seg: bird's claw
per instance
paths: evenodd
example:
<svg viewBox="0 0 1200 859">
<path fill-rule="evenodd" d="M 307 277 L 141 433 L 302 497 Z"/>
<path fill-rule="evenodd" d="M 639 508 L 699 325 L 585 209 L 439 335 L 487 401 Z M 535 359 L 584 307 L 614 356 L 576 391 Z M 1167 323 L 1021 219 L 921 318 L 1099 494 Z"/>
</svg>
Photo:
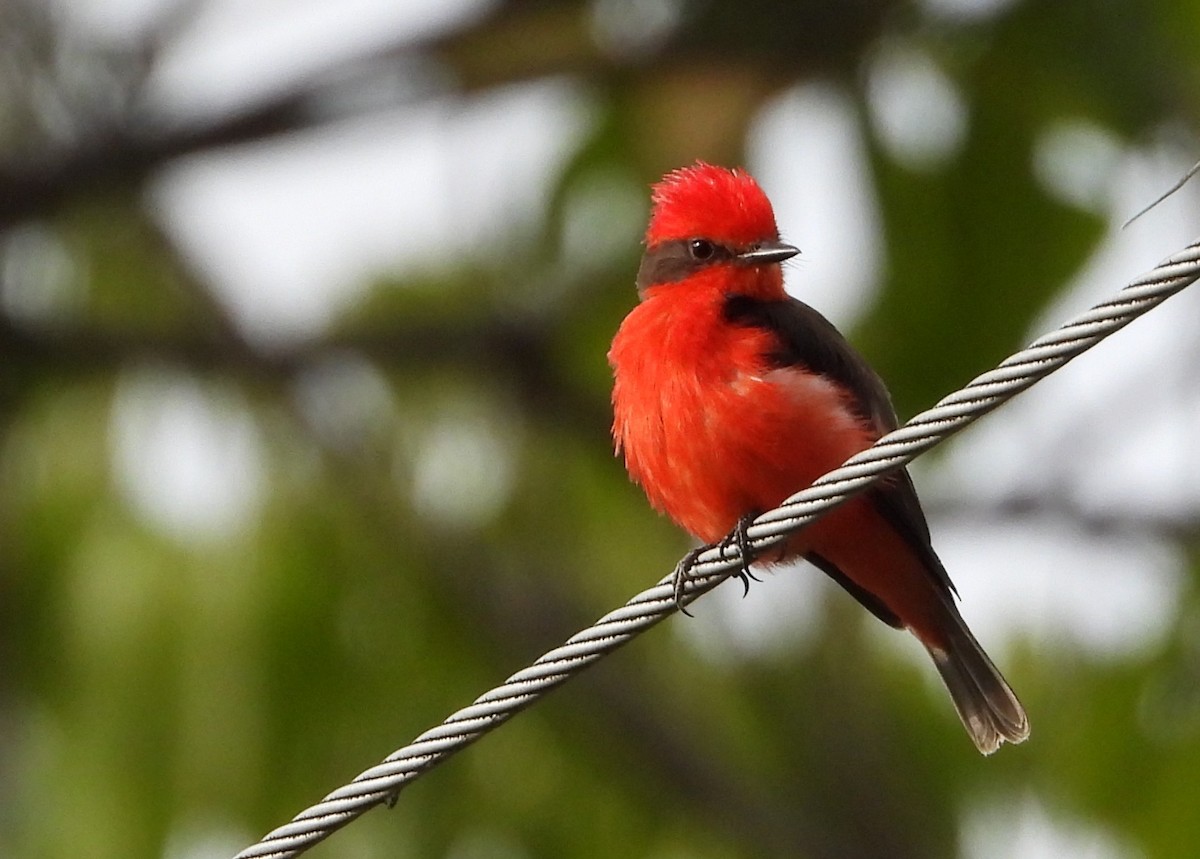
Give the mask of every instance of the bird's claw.
<svg viewBox="0 0 1200 859">
<path fill-rule="evenodd" d="M 672 575 L 672 582 L 676 607 L 685 615 L 692 616 L 683 603 L 686 583 L 699 556 L 710 547 L 703 546 L 690 550 L 677 564 Z"/>
<path fill-rule="evenodd" d="M 740 556 L 741 567 L 733 573 L 743 584 L 743 598 L 749 593 L 751 581 L 762 582 L 751 570 L 750 566 L 754 559 L 754 553 L 747 530 L 759 514 L 751 512 L 741 517 L 733 530 L 713 546 L 702 546 L 689 551 L 676 566 L 672 576 L 672 581 L 676 606 L 685 615 L 692 616 L 683 605 L 686 583 L 699 556 L 709 548 L 717 548 L 720 557 L 724 559 L 727 551 L 731 551 L 736 547 Z"/>
<path fill-rule="evenodd" d="M 748 533 L 748 529 L 759 514 L 755 512 L 750 512 L 740 517 L 734 529 L 721 540 L 718 546 L 721 557 L 724 558 L 727 550 L 731 550 L 736 547 L 740 556 L 741 568 L 733 574 L 739 578 L 743 586 L 743 598 L 748 595 L 751 581 L 762 582 L 751 570 L 750 566 L 754 559 L 754 553 Z"/>
</svg>

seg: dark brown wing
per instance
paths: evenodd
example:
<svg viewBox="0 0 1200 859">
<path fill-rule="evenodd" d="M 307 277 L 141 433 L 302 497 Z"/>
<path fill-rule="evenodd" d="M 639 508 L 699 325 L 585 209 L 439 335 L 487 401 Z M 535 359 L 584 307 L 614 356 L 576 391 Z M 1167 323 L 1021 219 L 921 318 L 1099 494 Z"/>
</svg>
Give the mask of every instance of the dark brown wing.
<svg viewBox="0 0 1200 859">
<path fill-rule="evenodd" d="M 896 428 L 898 421 L 888 392 L 882 380 L 827 319 L 814 309 L 794 298 L 777 301 L 761 301 L 744 296 L 730 295 L 725 299 L 724 316 L 733 324 L 759 327 L 772 331 L 779 346 L 764 358 L 774 367 L 800 367 L 828 378 L 847 390 L 860 415 L 882 435 Z M 954 593 L 954 586 L 932 547 L 929 528 L 907 469 L 900 469 L 868 491 L 867 498 L 920 557 L 929 574 L 947 594 Z M 875 599 L 868 601 L 860 590 L 848 585 L 849 579 L 823 558 L 809 558 L 813 563 L 841 584 L 866 607 L 886 622 L 894 624 L 895 618 Z"/>
</svg>

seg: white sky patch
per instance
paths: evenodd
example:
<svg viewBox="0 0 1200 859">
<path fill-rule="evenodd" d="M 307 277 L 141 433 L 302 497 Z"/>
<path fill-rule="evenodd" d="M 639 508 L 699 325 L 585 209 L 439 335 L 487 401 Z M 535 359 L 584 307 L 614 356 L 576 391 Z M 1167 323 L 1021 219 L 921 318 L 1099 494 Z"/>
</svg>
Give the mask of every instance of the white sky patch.
<svg viewBox="0 0 1200 859">
<path fill-rule="evenodd" d="M 598 174 L 594 171 L 575 188 L 565 203 L 562 236 L 562 256 L 574 268 L 603 270 L 640 241 L 644 227 L 646 202 L 644 189 L 631 185 L 623 176 Z"/>
<path fill-rule="evenodd" d="M 934 543 L 961 595 L 960 610 L 985 647 L 1001 662 L 1004 650 L 1020 640 L 1046 644 L 1048 653 L 1065 645 L 1095 659 L 1116 660 L 1151 652 L 1160 646 L 1173 624 L 1186 577 L 1184 558 L 1151 538 L 1089 536 L 1062 522 L 962 524 L 951 520 L 933 521 Z M 807 646 L 823 627 L 822 609 L 831 584 L 818 569 L 799 564 L 766 574 L 743 600 L 740 582 L 727 582 L 688 608 L 697 620 L 677 626 L 680 634 L 703 657 L 717 664 L 733 664 L 746 659 L 767 658 Z M 886 625 L 871 622 L 881 648 L 928 668 L 930 682 L 941 686 L 920 647 L 906 647 Z"/>
<path fill-rule="evenodd" d="M 60 236 L 56 232 L 36 223 L 27 223 L 7 230 L 0 238 L 0 305 L 7 316 L 30 325 L 55 325 L 85 309 L 88 289 L 83 273 Z"/>
<path fill-rule="evenodd" d="M 969 812 L 963 824 L 961 838 L 963 859 L 1064 859 L 1141 859 L 1145 854 L 1126 838 L 1096 823 L 1054 813 L 1042 802 L 1032 796 L 1010 803 L 998 803 L 993 799 Z"/>
<path fill-rule="evenodd" d="M 1105 241 L 1056 302 L 1050 303 L 1034 326 L 1043 326 L 1062 321 L 1068 313 L 1077 311 L 1108 296 L 1114 290 L 1194 239 L 1200 230 L 1200 180 L 1195 179 L 1125 229 L 1120 226 L 1177 182 L 1194 164 L 1194 153 L 1182 153 L 1168 145 L 1124 150 L 1112 165 L 1107 212 L 1110 222 L 1110 231 Z"/>
<path fill-rule="evenodd" d="M 123 495 L 142 519 L 168 535 L 185 542 L 221 540 L 242 531 L 254 522 L 265 493 L 265 465 L 260 434 L 247 407 L 232 392 L 207 389 L 182 373 L 164 370 L 137 370 L 123 374 L 118 383 L 110 420 L 110 448 L 115 480 Z"/>
<path fill-rule="evenodd" d="M 184 0 L 50 0 L 57 16 L 94 38 L 113 43 L 124 43 L 143 34 L 148 27 L 162 14 Z"/>
<path fill-rule="evenodd" d="M 485 253 L 539 217 L 551 182 L 589 120 L 580 92 L 565 83 L 541 82 L 462 102 L 433 102 L 408 111 L 335 126 L 297 137 L 186 160 L 162 176 L 152 194 L 166 224 L 188 257 L 203 271 L 244 330 L 261 341 L 287 341 L 320 333 L 333 317 L 362 295 L 370 278 L 388 270 L 448 267 L 456 255 Z"/>
<path fill-rule="evenodd" d="M 1098 536 L 1077 531 L 1070 523 L 1044 517 L 1036 521 L 1015 524 L 993 523 L 967 525 L 944 521 L 934 521 L 935 545 L 961 595 L 960 610 L 982 643 L 990 652 L 1001 651 L 1016 637 L 1046 643 L 1048 652 L 1061 645 L 1072 646 L 1097 659 L 1120 659 L 1155 651 L 1172 627 L 1185 579 L 1185 559 L 1152 538 Z"/>
<path fill-rule="evenodd" d="M 307 422 L 326 443 L 346 452 L 373 443 L 381 446 L 383 436 L 391 430 L 397 411 L 395 395 L 386 378 L 374 365 L 354 352 L 328 354 L 318 362 L 304 370 L 293 385 L 293 393 L 297 406 Z"/>
<path fill-rule="evenodd" d="M 1033 164 L 1035 176 L 1043 188 L 1062 201 L 1097 214 L 1107 213 L 1111 204 L 1115 169 L 1122 155 L 1120 143 L 1111 132 L 1092 122 L 1080 119 L 1055 121 L 1039 135 L 1034 145 Z"/>
<path fill-rule="evenodd" d="M 801 249 L 801 255 L 785 266 L 788 291 L 819 310 L 841 328 L 847 326 L 868 307 L 878 283 L 882 256 L 880 217 L 866 166 L 866 153 L 851 102 L 841 91 L 829 84 L 808 84 L 790 90 L 766 106 L 753 126 L 748 143 L 749 165 L 771 199 L 783 238 Z"/>
<path fill-rule="evenodd" d="M 647 55 L 657 49 L 675 32 L 683 17 L 686 5 L 684 0 L 596 0 L 591 5 L 591 31 L 596 42 L 607 54 L 620 59 L 629 59 Z"/>
<path fill-rule="evenodd" d="M 945 18 L 950 20 L 967 22 L 974 21 L 981 21 L 996 17 L 1019 0 L 920 0 L 919 4 L 932 16 Z"/>
<path fill-rule="evenodd" d="M 230 822 L 208 817 L 185 816 L 182 820 L 177 820 L 168 832 L 162 854 L 165 859 L 214 859 L 218 857 L 232 855 L 254 841 L 257 835 L 234 827 Z"/>
<path fill-rule="evenodd" d="M 148 102 L 155 113 L 170 117 L 222 112 L 247 104 L 341 58 L 353 58 L 396 43 L 430 37 L 486 10 L 491 0 L 343 0 L 334 4 L 320 0 L 258 0 L 250 5 L 242 0 L 209 0 L 164 56 L 149 83 Z M 96 10 L 91 17 L 102 20 L 106 0 L 86 0 Z"/>
<path fill-rule="evenodd" d="M 469 528 L 483 526 L 498 513 L 511 494 L 516 472 L 516 448 L 510 435 L 515 427 L 465 402 L 459 407 L 451 407 L 433 421 L 420 437 L 412 467 L 410 490 L 414 511 L 438 524 L 456 528 Z"/>
<path fill-rule="evenodd" d="M 750 592 L 744 599 L 742 584 L 733 578 L 688 607 L 695 619 L 673 625 L 679 634 L 704 658 L 717 665 L 736 664 L 746 659 L 769 658 L 776 654 L 793 652 L 808 645 L 821 630 L 826 583 L 821 580 L 823 574 L 805 563 L 776 568 L 767 572 L 754 571 L 764 582 L 751 584 Z"/>
<path fill-rule="evenodd" d="M 1047 495 L 1070 500 L 1096 512 L 1158 514 L 1195 508 L 1200 502 L 1200 453 L 1194 444 L 1195 427 L 1200 416 L 1200 392 L 1196 389 L 1192 369 L 1199 361 L 1188 326 L 1200 313 L 1200 293 L 1184 293 L 1082 356 L 971 430 L 952 446 L 933 479 L 969 495 L 992 500 L 1024 495 Z"/>
<path fill-rule="evenodd" d="M 967 106 L 954 83 L 939 67 L 928 53 L 914 45 L 892 40 L 883 44 L 867 66 L 867 102 L 872 123 L 878 137 L 896 161 L 914 170 L 932 170 L 946 162 L 958 152 L 966 138 L 968 123 Z"/>
<path fill-rule="evenodd" d="M 1155 512 L 1186 509 L 1200 503 L 1200 453 L 1192 442 L 1200 398 L 1193 369 L 1200 361 L 1196 352 L 1193 321 L 1200 315 L 1200 292 L 1194 286 L 1115 334 L 970 430 L 954 443 L 933 479 L 957 486 L 958 491 L 988 499 L 1051 491 L 1094 508 Z M 1123 231 L 1116 226 L 1168 188 L 1191 164 L 1152 153 L 1134 153 L 1122 160 L 1116 173 L 1110 210 L 1113 227 L 1108 237 L 1068 287 L 1034 322 L 1029 337 L 1050 330 L 1085 308 L 1114 294 L 1119 288 L 1200 234 L 1200 186 L 1189 186 Z"/>
<path fill-rule="evenodd" d="M 1200 454 L 1193 443 L 1200 404 L 1193 368 L 1197 365 L 1192 322 L 1200 313 L 1200 291 L 1187 290 L 1080 357 L 968 431 L 926 475 L 925 484 L 954 503 L 997 502 L 1012 497 L 1066 501 L 1100 516 L 1170 516 L 1200 504 Z M 1153 538 L 1099 536 L 1079 531 L 1071 522 L 1045 515 L 1038 520 L 1008 524 L 933 522 L 935 543 L 963 594 L 963 612 L 985 643 L 1027 634 L 1045 640 L 1066 640 L 1100 659 L 1156 649 L 1175 620 L 1175 606 L 1183 585 L 1184 560 Z M 1200 233 L 1200 208 L 1196 189 L 1189 187 L 1124 231 L 1118 225 L 1173 183 L 1191 164 L 1158 151 L 1123 154 L 1108 180 L 1094 179 L 1096 189 L 1108 181 L 1107 209 L 1112 223 L 1111 233 L 1065 291 L 1031 326 L 1030 339 L 1106 297 Z"/>
</svg>

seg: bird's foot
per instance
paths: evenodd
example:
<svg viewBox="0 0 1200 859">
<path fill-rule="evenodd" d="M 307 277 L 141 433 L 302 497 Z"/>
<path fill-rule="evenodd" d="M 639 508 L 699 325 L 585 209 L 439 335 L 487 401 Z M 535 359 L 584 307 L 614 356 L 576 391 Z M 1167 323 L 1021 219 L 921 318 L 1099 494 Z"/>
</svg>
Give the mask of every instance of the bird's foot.
<svg viewBox="0 0 1200 859">
<path fill-rule="evenodd" d="M 740 556 L 741 568 L 733 574 L 741 580 L 744 589 L 743 598 L 749 593 L 750 581 L 760 582 L 761 580 L 752 573 L 750 566 L 754 560 L 754 553 L 748 533 L 748 528 L 760 514 L 756 512 L 751 512 L 740 517 L 734 529 L 717 544 L 722 560 L 728 551 L 736 548 Z"/>
<path fill-rule="evenodd" d="M 752 512 L 741 517 L 732 531 L 716 544 L 694 548 L 679 561 L 672 574 L 672 581 L 676 606 L 685 615 L 692 616 L 684 606 L 682 601 L 685 594 L 685 586 L 700 555 L 711 548 L 716 548 L 721 558 L 725 559 L 726 553 L 736 548 L 740 556 L 741 567 L 732 574 L 741 580 L 744 589 L 743 596 L 748 594 L 751 580 L 757 582 L 762 581 L 751 571 L 750 566 L 754 559 L 754 553 L 748 533 L 748 528 L 760 514 Z"/>
<path fill-rule="evenodd" d="M 699 556 L 710 547 L 705 545 L 690 550 L 677 564 L 672 574 L 672 582 L 676 607 L 685 615 L 692 617 L 691 613 L 687 610 L 682 601 L 685 594 L 685 587 L 687 580 L 691 577 L 693 568 Z"/>
</svg>

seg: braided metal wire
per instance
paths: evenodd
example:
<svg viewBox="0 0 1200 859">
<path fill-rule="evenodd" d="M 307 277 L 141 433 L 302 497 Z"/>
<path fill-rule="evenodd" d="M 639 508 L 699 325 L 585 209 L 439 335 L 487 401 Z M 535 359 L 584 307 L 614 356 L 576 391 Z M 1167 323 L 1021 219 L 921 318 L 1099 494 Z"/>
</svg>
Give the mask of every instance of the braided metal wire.
<svg viewBox="0 0 1200 859">
<path fill-rule="evenodd" d="M 375 805 L 393 801 L 406 784 L 504 722 L 560 684 L 723 581 L 742 564 L 736 544 L 708 548 L 696 558 L 677 605 L 672 574 L 551 651 L 391 755 L 237 855 L 236 859 L 296 857 Z M 943 399 L 777 508 L 757 518 L 747 531 L 751 548 L 757 552 L 774 545 L 894 469 L 900 467 L 1022 391 L 1200 277 L 1200 239 L 1128 285 L 1113 298 L 1095 306 Z"/>
</svg>

